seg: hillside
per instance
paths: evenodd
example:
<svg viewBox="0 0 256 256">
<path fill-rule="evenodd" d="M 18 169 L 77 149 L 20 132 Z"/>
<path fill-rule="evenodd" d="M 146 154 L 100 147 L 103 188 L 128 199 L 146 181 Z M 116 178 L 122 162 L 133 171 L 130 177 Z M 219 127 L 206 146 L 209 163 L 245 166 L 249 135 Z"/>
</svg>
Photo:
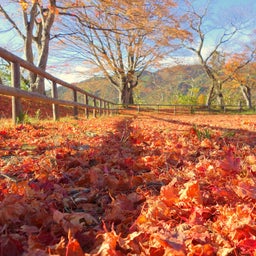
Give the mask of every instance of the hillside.
<svg viewBox="0 0 256 256">
<path fill-rule="evenodd" d="M 134 91 L 134 97 L 136 103 L 163 104 L 170 104 L 171 98 L 179 92 L 185 95 L 192 86 L 192 83 L 200 79 L 204 76 L 204 72 L 199 65 L 187 66 L 183 66 L 177 66 L 169 68 L 162 69 L 156 72 L 151 72 L 147 71 L 143 74 L 137 87 Z M 118 101 L 118 95 L 117 91 L 113 88 L 108 80 L 103 77 L 96 76 L 89 79 L 76 84 L 81 88 L 97 96 L 116 102 Z M 65 88 L 59 88 L 59 96 L 64 99 L 70 99 L 72 92 Z M 203 86 L 202 91 L 207 90 Z M 203 78 L 204 81 L 207 78 Z"/>
<path fill-rule="evenodd" d="M 166 104 L 177 103 L 180 95 L 187 95 L 191 90 L 191 88 L 200 87 L 198 91 L 199 94 L 205 92 L 206 92 L 207 88 L 204 84 L 207 79 L 203 70 L 200 65 L 181 65 L 163 69 L 153 73 L 148 72 L 142 77 L 140 85 L 135 89 L 135 98 L 138 103 Z"/>
<path fill-rule="evenodd" d="M 138 85 L 134 91 L 134 95 L 135 103 L 160 104 L 188 104 L 199 103 L 203 104 L 205 100 L 209 86 L 211 82 L 207 77 L 204 71 L 200 65 L 179 65 L 152 72 L 146 71 L 142 76 Z M 109 81 L 103 77 L 96 76 L 87 80 L 77 83 L 77 86 L 95 95 L 114 102 L 118 102 L 118 94 L 116 89 L 112 87 Z M 236 104 L 241 100 L 243 100 L 242 94 L 238 88 L 233 88 L 226 85 L 224 89 L 226 104 Z M 73 93 L 65 88 L 59 88 L 59 96 L 64 99 L 70 99 L 72 94 Z M 255 93 L 251 94 L 255 96 Z M 255 98 L 253 100 L 255 103 Z"/>
<path fill-rule="evenodd" d="M 116 102 L 118 101 L 118 95 L 116 91 L 111 85 L 108 80 L 103 77 L 100 77 L 96 76 L 94 77 L 89 79 L 82 82 L 76 84 L 77 86 L 94 95 L 102 98 L 110 100 Z M 58 94 L 60 98 L 68 100 L 71 99 L 72 95 L 72 91 L 67 89 L 68 88 L 61 87 L 59 88 L 58 89 Z"/>
</svg>

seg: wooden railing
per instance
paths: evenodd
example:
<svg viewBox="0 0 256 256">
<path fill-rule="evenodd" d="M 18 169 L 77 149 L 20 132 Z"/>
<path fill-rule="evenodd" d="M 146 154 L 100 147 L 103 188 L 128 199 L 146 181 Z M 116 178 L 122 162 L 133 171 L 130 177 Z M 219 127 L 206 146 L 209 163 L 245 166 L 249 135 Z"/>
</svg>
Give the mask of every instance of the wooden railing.
<svg viewBox="0 0 256 256">
<path fill-rule="evenodd" d="M 17 123 L 18 117 L 22 115 L 21 99 L 28 99 L 32 101 L 41 102 L 52 104 L 53 119 L 58 121 L 59 117 L 59 105 L 73 107 L 73 114 L 77 119 L 78 113 L 78 109 L 82 107 L 85 111 L 85 115 L 88 119 L 90 110 L 92 113 L 93 117 L 96 117 L 97 113 L 101 114 L 111 114 L 116 113 L 118 109 L 118 105 L 110 101 L 108 101 L 89 93 L 82 89 L 57 78 L 28 62 L 0 47 L 0 57 L 11 63 L 11 87 L 0 84 L 0 94 L 8 96 L 12 96 L 12 117 L 13 123 Z M 20 88 L 21 81 L 20 76 L 20 67 L 23 67 L 24 69 L 34 73 L 43 78 L 51 81 L 51 97 L 46 96 L 38 93 L 25 91 Z M 73 92 L 73 100 L 71 101 L 63 100 L 58 98 L 58 93 L 57 86 L 63 86 L 72 90 Z M 78 92 L 84 96 L 84 103 L 78 102 Z"/>
<path fill-rule="evenodd" d="M 165 105 L 157 104 L 132 104 L 134 105 L 129 105 L 126 109 L 126 111 L 133 110 L 137 110 L 138 114 L 140 112 L 153 112 L 162 113 L 175 114 L 173 115 L 180 114 L 192 114 L 207 113 L 211 114 L 221 112 L 221 113 L 236 112 L 241 112 L 246 111 L 249 109 L 247 107 L 242 105 L 243 104 L 233 105 L 224 105 L 222 109 L 218 106 L 213 105 L 209 106 L 205 105 L 198 105 L 189 104 L 185 105 L 179 104 L 163 104 Z M 252 110 L 252 111 L 256 112 L 256 108 L 255 106 Z"/>
</svg>

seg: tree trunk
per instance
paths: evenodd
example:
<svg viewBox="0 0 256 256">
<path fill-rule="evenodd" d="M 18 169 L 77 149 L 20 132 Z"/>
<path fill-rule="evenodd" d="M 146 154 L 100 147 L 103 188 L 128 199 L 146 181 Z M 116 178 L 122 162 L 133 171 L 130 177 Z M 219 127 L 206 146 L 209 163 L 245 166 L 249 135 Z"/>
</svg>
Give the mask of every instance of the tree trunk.
<svg viewBox="0 0 256 256">
<path fill-rule="evenodd" d="M 217 94 L 217 100 L 218 106 L 222 109 L 220 110 L 224 110 L 224 106 L 225 106 L 224 102 L 224 98 L 222 92 L 219 91 Z"/>
<path fill-rule="evenodd" d="M 24 37 L 23 36 L 24 42 L 24 52 L 26 60 L 32 64 L 34 64 L 34 60 L 33 43 L 33 33 L 35 26 L 35 22 L 37 10 L 37 3 L 33 3 L 33 5 L 28 15 L 27 11 L 23 10 L 23 18 L 24 26 L 26 30 L 26 33 Z M 29 72 L 29 81 L 31 90 L 33 91 L 33 87 L 36 81 L 37 75 L 34 73 L 33 72 Z"/>
<path fill-rule="evenodd" d="M 240 84 L 240 86 L 241 90 L 246 102 L 247 107 L 250 109 L 252 108 L 251 92 L 251 89 L 246 85 Z"/>
<path fill-rule="evenodd" d="M 134 104 L 133 93 L 133 88 L 128 86 L 129 85 L 125 85 L 122 90 L 121 93 L 121 104 L 125 107 L 126 107 L 130 104 Z"/>
<path fill-rule="evenodd" d="M 206 102 L 206 104 L 209 108 L 211 106 L 214 99 L 214 85 L 213 83 L 208 94 Z"/>
<path fill-rule="evenodd" d="M 50 37 L 50 32 L 54 22 L 55 16 L 54 12 L 50 11 L 47 17 L 44 22 L 44 25 L 42 31 L 42 36 L 40 42 L 37 42 L 39 57 L 38 67 L 44 70 L 45 71 L 46 70 L 49 53 Z M 45 83 L 43 78 L 39 77 L 37 77 L 36 86 L 37 84 L 37 91 L 41 94 L 45 94 Z M 51 2 L 52 6 L 56 6 L 56 2 L 55 0 L 51 0 Z"/>
<path fill-rule="evenodd" d="M 32 84 L 31 83 L 30 89 L 31 87 L 31 91 L 40 93 L 41 94 L 45 94 L 45 87 L 44 78 L 42 78 L 38 76 L 37 77 L 36 81 Z"/>
<path fill-rule="evenodd" d="M 222 84 L 218 81 L 214 79 L 213 80 L 212 85 L 209 92 L 206 103 L 208 105 L 206 106 L 211 106 L 212 102 L 216 99 L 218 105 L 223 111 L 224 107 L 224 98 L 222 92 Z"/>
<path fill-rule="evenodd" d="M 36 23 L 37 7 L 37 2 L 35 2 L 31 10 L 30 17 L 24 10 L 24 23 L 27 30 L 25 41 L 25 51 L 26 59 L 31 63 L 35 65 L 34 60 L 33 45 L 33 41 L 37 47 L 38 58 L 38 62 L 37 66 L 45 71 L 46 70 L 49 53 L 50 33 L 53 23 L 54 23 L 55 15 L 54 11 L 48 10 L 48 12 L 42 19 L 41 23 Z M 30 73 L 30 87 L 31 91 L 37 92 L 41 94 L 45 94 L 45 86 L 44 79 L 31 72 Z M 51 0 L 50 3 L 52 8 L 56 8 L 56 0 Z M 36 36 L 33 35 L 34 30 L 36 30 Z"/>
<path fill-rule="evenodd" d="M 220 110 L 224 110 L 224 98 L 222 92 L 222 83 L 219 81 L 215 81 L 216 86 L 215 84 L 216 96 L 217 102 L 219 106 L 222 109 Z"/>
</svg>

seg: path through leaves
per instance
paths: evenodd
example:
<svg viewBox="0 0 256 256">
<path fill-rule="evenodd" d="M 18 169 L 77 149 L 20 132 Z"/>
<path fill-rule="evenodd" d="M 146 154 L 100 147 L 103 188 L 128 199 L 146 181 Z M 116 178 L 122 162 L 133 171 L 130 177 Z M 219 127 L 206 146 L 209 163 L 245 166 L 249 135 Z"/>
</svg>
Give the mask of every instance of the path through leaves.
<svg viewBox="0 0 256 256">
<path fill-rule="evenodd" d="M 85 120 L 66 120 L 55 122 L 46 121 L 35 124 L 25 124 L 14 127 L 2 124 L 0 130 L 0 256 L 20 255 L 33 256 L 59 255 L 63 256 L 80 255 L 215 255 L 256 255 L 256 212 L 255 208 L 256 198 L 256 125 L 255 116 L 171 116 L 147 113 L 143 115 L 131 115 Z"/>
</svg>

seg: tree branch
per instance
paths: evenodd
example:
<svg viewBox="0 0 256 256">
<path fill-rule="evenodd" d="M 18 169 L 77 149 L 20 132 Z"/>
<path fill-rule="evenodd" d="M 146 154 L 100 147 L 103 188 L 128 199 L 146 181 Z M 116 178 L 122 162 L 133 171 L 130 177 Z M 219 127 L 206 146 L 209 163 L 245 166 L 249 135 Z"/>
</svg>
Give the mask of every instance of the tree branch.
<svg viewBox="0 0 256 256">
<path fill-rule="evenodd" d="M 7 20 L 13 27 L 18 33 L 22 38 L 24 40 L 25 40 L 25 36 L 18 27 L 16 23 L 14 21 L 8 14 L 2 6 L 1 4 L 0 7 L 0 13 L 1 11 Z"/>
</svg>

